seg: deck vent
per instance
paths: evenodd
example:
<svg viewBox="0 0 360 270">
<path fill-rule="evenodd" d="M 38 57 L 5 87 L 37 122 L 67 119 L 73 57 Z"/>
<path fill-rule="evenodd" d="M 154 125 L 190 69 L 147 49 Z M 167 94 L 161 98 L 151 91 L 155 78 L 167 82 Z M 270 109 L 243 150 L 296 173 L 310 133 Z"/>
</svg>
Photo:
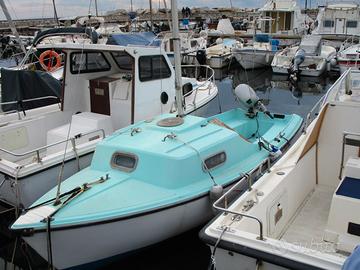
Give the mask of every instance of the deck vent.
<svg viewBox="0 0 360 270">
<path fill-rule="evenodd" d="M 157 122 L 157 125 L 163 127 L 173 127 L 178 126 L 184 123 L 184 122 L 183 118 L 179 117 L 168 117 L 170 118 L 165 118 Z"/>
</svg>

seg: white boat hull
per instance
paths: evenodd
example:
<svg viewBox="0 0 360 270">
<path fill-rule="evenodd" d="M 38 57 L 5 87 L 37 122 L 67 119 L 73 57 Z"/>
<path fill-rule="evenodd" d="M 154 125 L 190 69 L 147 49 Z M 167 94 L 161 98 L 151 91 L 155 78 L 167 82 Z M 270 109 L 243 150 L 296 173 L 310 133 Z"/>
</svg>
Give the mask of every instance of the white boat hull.
<svg viewBox="0 0 360 270">
<path fill-rule="evenodd" d="M 231 56 L 227 55 L 222 55 L 224 56 L 214 56 L 208 57 L 207 62 L 208 65 L 212 68 L 222 68 L 228 66 L 229 66 L 231 60 Z"/>
<path fill-rule="evenodd" d="M 59 174 L 61 167 L 61 163 L 56 164 L 56 165 L 30 175 L 17 179 L 17 185 L 14 178 L 8 176 L 3 173 L 0 173 L 0 184 L 4 181 L 0 188 L 0 199 L 12 205 L 18 205 L 27 208 L 34 202 L 57 184 Z M 62 180 L 66 179 L 78 172 L 78 168 L 76 159 L 72 159 L 65 162 Z M 88 153 L 81 156 L 79 160 L 81 169 L 82 169 L 90 165 L 93 154 L 93 150 Z"/>
<path fill-rule="evenodd" d="M 360 60 L 359 62 L 355 62 L 350 65 L 348 64 L 343 64 L 339 63 L 339 65 L 340 73 L 342 74 L 350 68 L 352 70 L 360 70 Z"/>
<path fill-rule="evenodd" d="M 65 230 L 56 230 L 51 232 L 53 263 L 57 269 L 64 269 L 100 261 L 117 255 L 124 254 L 149 246 L 182 233 L 202 224 L 212 217 L 212 209 L 209 196 L 204 196 L 199 198 L 178 206 L 171 207 L 164 210 L 149 213 L 131 218 L 114 221 L 107 223 L 100 223 L 90 226 L 69 228 Z M 48 259 L 47 246 L 47 236 L 46 232 L 40 232 L 28 237 L 24 237 L 24 240 L 31 246 L 44 258 Z"/>
<path fill-rule="evenodd" d="M 270 66 L 274 56 L 274 53 L 269 51 L 270 52 L 264 51 L 255 50 L 250 50 L 248 51 L 239 51 L 235 53 L 234 52 L 234 56 L 240 65 L 245 69 L 252 69 L 261 68 L 265 67 Z"/>
<path fill-rule="evenodd" d="M 326 68 L 326 63 L 325 63 L 319 68 L 315 69 L 301 68 L 300 66 L 300 75 L 305 76 L 318 77 L 322 75 Z M 287 70 L 291 67 L 285 66 L 276 66 L 272 65 L 272 69 L 274 73 L 285 74 L 289 74 Z"/>
</svg>

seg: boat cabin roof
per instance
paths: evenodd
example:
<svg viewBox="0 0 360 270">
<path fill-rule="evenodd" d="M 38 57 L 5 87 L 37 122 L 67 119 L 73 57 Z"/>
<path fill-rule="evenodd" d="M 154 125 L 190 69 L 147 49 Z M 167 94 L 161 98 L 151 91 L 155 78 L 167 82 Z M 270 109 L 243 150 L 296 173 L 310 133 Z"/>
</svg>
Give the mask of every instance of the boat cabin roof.
<svg viewBox="0 0 360 270">
<path fill-rule="evenodd" d="M 144 54 L 149 54 L 155 53 L 157 54 L 166 52 L 159 47 L 132 46 L 107 45 L 105 44 L 90 44 L 68 43 L 54 43 L 56 44 L 38 45 L 37 48 L 41 49 L 45 49 L 50 47 L 54 49 L 65 51 L 90 51 L 90 50 L 106 52 L 112 52 L 116 51 L 118 52 L 122 51 L 123 52 L 127 52 L 132 55 L 139 54 L 143 55 Z"/>
</svg>

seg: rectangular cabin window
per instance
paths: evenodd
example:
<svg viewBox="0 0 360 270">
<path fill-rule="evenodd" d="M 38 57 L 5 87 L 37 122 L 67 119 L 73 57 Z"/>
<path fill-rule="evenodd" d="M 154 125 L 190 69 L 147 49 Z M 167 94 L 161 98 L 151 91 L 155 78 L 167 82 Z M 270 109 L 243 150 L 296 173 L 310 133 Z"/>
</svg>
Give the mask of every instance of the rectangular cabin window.
<svg viewBox="0 0 360 270">
<path fill-rule="evenodd" d="M 332 20 L 325 20 L 323 23 L 323 27 L 334 27 L 334 21 Z"/>
<path fill-rule="evenodd" d="M 357 28 L 357 23 L 359 22 L 355 21 L 347 21 L 346 23 L 346 27 L 349 28 Z"/>
<path fill-rule="evenodd" d="M 142 82 L 161 79 L 167 78 L 171 77 L 171 71 L 164 56 L 162 55 L 155 55 L 153 56 L 141 56 L 139 59 L 139 77 Z"/>
<path fill-rule="evenodd" d="M 203 169 L 207 169 L 206 168 L 209 170 L 213 169 L 223 164 L 226 160 L 226 154 L 225 152 L 221 152 L 207 158 L 204 162 L 206 166 L 207 167 Z"/>
<path fill-rule="evenodd" d="M 115 169 L 118 169 L 125 172 L 132 172 L 136 168 L 138 160 L 137 156 L 133 155 L 134 154 L 120 152 L 116 152 L 112 155 L 111 162 L 111 167 Z"/>
<path fill-rule="evenodd" d="M 111 54 L 118 67 L 122 70 L 132 70 L 133 66 L 133 59 L 130 55 L 125 52 L 112 52 Z"/>
<path fill-rule="evenodd" d="M 97 72 L 102 71 L 107 71 L 111 69 L 111 67 L 109 63 L 102 52 L 75 52 L 70 54 L 71 62 L 71 66 L 70 70 L 72 74 L 85 73 Z"/>
</svg>

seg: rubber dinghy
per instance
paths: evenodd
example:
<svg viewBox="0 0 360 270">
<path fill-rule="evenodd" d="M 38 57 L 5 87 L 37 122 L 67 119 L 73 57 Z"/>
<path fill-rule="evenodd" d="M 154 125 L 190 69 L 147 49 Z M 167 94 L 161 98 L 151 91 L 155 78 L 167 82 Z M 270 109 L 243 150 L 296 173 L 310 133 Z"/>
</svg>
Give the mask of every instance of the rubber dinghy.
<svg viewBox="0 0 360 270">
<path fill-rule="evenodd" d="M 57 203 L 54 203 L 57 192 L 55 187 L 34 203 L 32 207 L 12 225 L 12 229 L 22 233 L 24 240 L 46 259 L 58 269 L 80 266 L 121 254 L 125 254 L 156 243 L 179 234 L 204 223 L 212 217 L 210 191 L 229 187 L 250 170 L 268 163 L 270 156 L 279 151 L 296 134 L 302 123 L 302 118 L 297 115 L 270 114 L 260 102 L 250 87 L 243 86 L 241 93 L 236 95 L 244 104 L 248 104 L 248 111 L 239 108 L 208 118 L 204 118 L 188 115 L 182 118 L 169 115 L 162 115 L 147 121 L 143 121 L 118 131 L 98 143 L 90 166 L 64 181 L 61 185 L 61 194 Z"/>
</svg>

